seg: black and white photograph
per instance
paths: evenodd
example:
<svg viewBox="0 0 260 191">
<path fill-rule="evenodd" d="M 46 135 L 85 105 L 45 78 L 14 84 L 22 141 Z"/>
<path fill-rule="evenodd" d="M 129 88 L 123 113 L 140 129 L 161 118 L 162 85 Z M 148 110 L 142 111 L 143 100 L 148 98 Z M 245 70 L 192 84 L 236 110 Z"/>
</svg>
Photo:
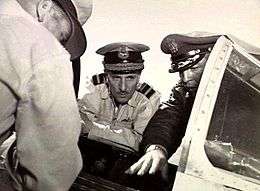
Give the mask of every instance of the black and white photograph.
<svg viewBox="0 0 260 191">
<path fill-rule="evenodd" d="M 0 0 L 0 7 L 0 184 L 0 191 L 236 191 L 260 191 L 260 18 L 260 0 L 208 0 L 59 0 Z"/>
</svg>

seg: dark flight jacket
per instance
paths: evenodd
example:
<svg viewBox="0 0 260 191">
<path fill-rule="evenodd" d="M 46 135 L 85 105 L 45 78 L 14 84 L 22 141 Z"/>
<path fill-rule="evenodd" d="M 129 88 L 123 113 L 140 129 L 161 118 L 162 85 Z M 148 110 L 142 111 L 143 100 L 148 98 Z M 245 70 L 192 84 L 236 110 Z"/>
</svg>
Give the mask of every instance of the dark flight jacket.
<svg viewBox="0 0 260 191">
<path fill-rule="evenodd" d="M 185 134 L 186 128 L 194 101 L 196 93 L 193 92 L 193 96 L 180 82 L 176 87 L 172 89 L 172 93 L 169 100 L 161 105 L 149 122 L 145 130 L 143 135 L 143 139 L 140 146 L 141 151 L 145 152 L 145 150 L 149 145 L 153 144 L 157 144 L 162 146 L 166 148 L 169 157 L 175 152 L 180 145 L 183 138 Z"/>
</svg>

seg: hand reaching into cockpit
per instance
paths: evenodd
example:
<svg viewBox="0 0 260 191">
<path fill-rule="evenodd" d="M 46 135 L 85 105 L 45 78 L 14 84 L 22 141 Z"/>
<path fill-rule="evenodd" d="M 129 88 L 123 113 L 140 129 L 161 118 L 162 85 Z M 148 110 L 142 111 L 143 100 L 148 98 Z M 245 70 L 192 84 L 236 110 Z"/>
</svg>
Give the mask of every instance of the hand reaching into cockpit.
<svg viewBox="0 0 260 191">
<path fill-rule="evenodd" d="M 158 145 L 150 145 L 146 151 L 145 155 L 141 157 L 138 161 L 129 168 L 125 173 L 130 174 L 136 174 L 140 176 L 141 176 L 147 173 L 151 174 L 155 174 L 158 171 L 162 171 L 165 167 L 167 163 L 167 154 L 166 150 L 162 147 Z"/>
</svg>

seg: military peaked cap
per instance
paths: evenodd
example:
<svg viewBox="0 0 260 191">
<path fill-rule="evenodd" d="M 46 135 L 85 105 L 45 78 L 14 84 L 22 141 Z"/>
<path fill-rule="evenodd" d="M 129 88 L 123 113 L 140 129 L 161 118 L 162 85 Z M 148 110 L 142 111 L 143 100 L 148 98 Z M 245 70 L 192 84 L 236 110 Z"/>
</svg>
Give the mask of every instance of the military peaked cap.
<svg viewBox="0 0 260 191">
<path fill-rule="evenodd" d="M 200 55 L 200 59 L 205 53 L 210 52 L 220 35 L 204 37 L 193 37 L 185 35 L 177 34 L 170 34 L 164 38 L 161 44 L 161 50 L 166 54 L 171 54 L 172 64 L 172 69 L 170 69 L 170 72 L 173 72 L 182 71 L 192 66 L 197 63 L 198 63 L 198 59 L 197 62 L 189 62 L 188 64 L 184 65 L 180 63 L 185 61 L 189 58 L 193 57 L 196 55 Z"/>
<path fill-rule="evenodd" d="M 141 53 L 146 51 L 149 50 L 149 47 L 143 44 L 139 44 L 130 42 L 117 42 L 119 43 L 115 43 L 109 44 L 101 48 L 96 51 L 97 54 L 104 55 L 104 60 L 103 62 L 105 70 L 110 71 L 115 71 L 125 73 L 123 72 L 130 71 L 142 70 L 144 68 L 143 59 Z"/>
</svg>

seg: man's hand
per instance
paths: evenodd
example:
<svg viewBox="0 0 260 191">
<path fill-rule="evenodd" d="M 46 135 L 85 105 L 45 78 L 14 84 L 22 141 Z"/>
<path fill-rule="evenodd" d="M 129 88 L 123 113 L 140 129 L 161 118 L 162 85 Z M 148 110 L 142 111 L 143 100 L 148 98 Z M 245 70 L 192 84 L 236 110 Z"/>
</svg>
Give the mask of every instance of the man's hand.
<svg viewBox="0 0 260 191">
<path fill-rule="evenodd" d="M 159 170 L 163 170 L 162 169 L 165 165 L 167 161 L 167 159 L 166 152 L 158 147 L 157 147 L 154 149 L 149 149 L 151 146 L 155 146 L 153 145 L 152 145 L 149 147 L 148 147 L 147 151 L 144 156 L 143 156 L 134 164 L 124 173 L 131 174 L 136 174 L 140 176 L 144 175 L 145 174 L 149 171 L 149 174 L 153 174 Z"/>
</svg>

